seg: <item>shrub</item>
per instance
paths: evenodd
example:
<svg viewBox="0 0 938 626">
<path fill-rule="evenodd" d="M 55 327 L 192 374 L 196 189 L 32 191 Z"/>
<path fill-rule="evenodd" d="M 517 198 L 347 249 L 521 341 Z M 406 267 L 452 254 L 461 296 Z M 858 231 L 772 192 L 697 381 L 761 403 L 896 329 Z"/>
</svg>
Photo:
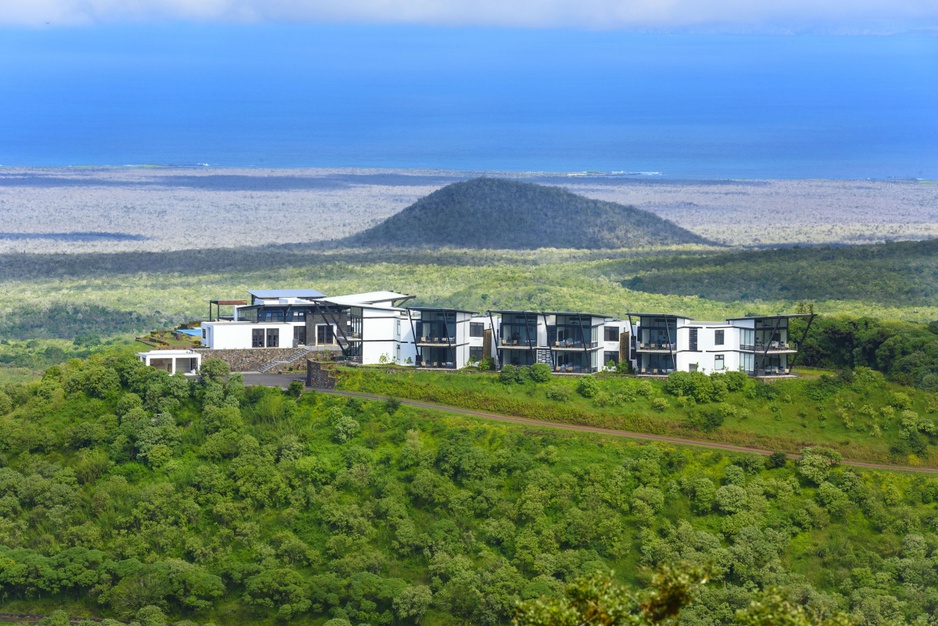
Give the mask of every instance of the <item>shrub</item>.
<svg viewBox="0 0 938 626">
<path fill-rule="evenodd" d="M 727 388 L 722 375 L 709 376 L 700 372 L 687 372 L 677 371 L 669 374 L 665 387 L 666 392 L 672 395 L 692 397 L 696 402 L 703 403 L 714 401 L 721 401 L 726 398 Z"/>
<path fill-rule="evenodd" d="M 501 383 L 508 385 L 517 382 L 517 367 L 511 364 L 504 364 L 499 373 L 499 379 Z"/>
<path fill-rule="evenodd" d="M 495 360 L 491 357 L 485 357 L 478 362 L 478 367 L 479 371 L 495 371 Z"/>
<path fill-rule="evenodd" d="M 584 397 L 591 398 L 595 396 L 599 391 L 599 386 L 598 381 L 591 375 L 589 376 L 585 376 L 580 379 L 577 386 L 577 392 Z"/>
<path fill-rule="evenodd" d="M 772 469 L 783 468 L 787 463 L 787 456 L 785 452 L 777 451 L 768 456 L 766 463 L 766 468 Z"/>
<path fill-rule="evenodd" d="M 302 382 L 297 380 L 293 380 L 285 391 L 285 393 L 288 397 L 299 398 L 305 390 L 305 384 Z"/>
<path fill-rule="evenodd" d="M 657 411 L 662 412 L 668 409 L 669 405 L 666 399 L 662 397 L 658 397 L 651 400 L 651 408 Z"/>
<path fill-rule="evenodd" d="M 720 375 L 729 392 L 742 392 L 748 387 L 752 380 L 745 372 L 735 371 L 731 371 L 721 375 Z"/>
<path fill-rule="evenodd" d="M 388 415 L 393 415 L 397 412 L 401 405 L 401 400 L 393 397 L 388 397 L 385 401 L 384 408 Z"/>
<path fill-rule="evenodd" d="M 531 368 L 528 366 L 515 366 L 511 364 L 505 364 L 502 368 L 499 374 L 499 381 L 506 385 L 513 384 L 522 384 L 532 379 Z"/>
<path fill-rule="evenodd" d="M 550 385 L 546 391 L 546 397 L 551 400 L 559 402 L 565 402 L 569 400 L 572 392 L 570 388 L 564 385 Z"/>
<path fill-rule="evenodd" d="M 544 363 L 537 363 L 530 366 L 531 379 L 537 383 L 545 383 L 550 381 L 551 377 L 551 370 L 550 366 Z"/>
</svg>

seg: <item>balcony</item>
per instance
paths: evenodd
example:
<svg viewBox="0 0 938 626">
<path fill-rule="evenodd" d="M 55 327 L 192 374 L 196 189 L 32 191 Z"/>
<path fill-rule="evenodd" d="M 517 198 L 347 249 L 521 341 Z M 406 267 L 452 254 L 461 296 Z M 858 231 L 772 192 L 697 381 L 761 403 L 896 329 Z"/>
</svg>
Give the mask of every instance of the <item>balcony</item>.
<svg viewBox="0 0 938 626">
<path fill-rule="evenodd" d="M 565 340 L 554 341 L 553 350 L 585 350 L 583 349 L 591 350 L 599 348 L 599 342 L 593 341 L 577 341 L 569 339 Z"/>
<path fill-rule="evenodd" d="M 767 345 L 762 343 L 750 344 L 740 344 L 740 350 L 743 351 L 756 352 L 773 354 L 796 353 L 797 349 L 793 345 L 788 342 L 772 342 Z"/>
<path fill-rule="evenodd" d="M 768 368 L 754 370 L 753 375 L 756 377 L 768 377 L 787 376 L 791 375 L 791 367 L 766 367 Z"/>
<path fill-rule="evenodd" d="M 447 347 L 455 345 L 455 339 L 450 337 L 437 337 L 427 336 L 425 337 L 420 337 L 418 341 L 416 342 L 418 346 L 440 346 Z"/>
<path fill-rule="evenodd" d="M 523 339 L 504 339 L 499 342 L 497 348 L 512 349 L 531 350 L 539 347 L 535 341 L 529 342 Z"/>
<path fill-rule="evenodd" d="M 554 372 L 558 374 L 581 374 L 596 373 L 599 369 L 593 367 L 577 365 L 556 365 L 554 368 Z"/>
<path fill-rule="evenodd" d="M 638 352 L 648 352 L 669 353 L 676 350 L 676 343 L 669 343 L 649 342 L 647 343 L 639 343 L 637 349 Z"/>
<path fill-rule="evenodd" d="M 666 376 L 671 373 L 675 371 L 674 369 L 662 368 L 638 368 L 638 374 L 644 376 Z"/>
<path fill-rule="evenodd" d="M 421 361 L 417 363 L 417 367 L 424 369 L 456 369 L 455 363 L 451 361 Z"/>
</svg>

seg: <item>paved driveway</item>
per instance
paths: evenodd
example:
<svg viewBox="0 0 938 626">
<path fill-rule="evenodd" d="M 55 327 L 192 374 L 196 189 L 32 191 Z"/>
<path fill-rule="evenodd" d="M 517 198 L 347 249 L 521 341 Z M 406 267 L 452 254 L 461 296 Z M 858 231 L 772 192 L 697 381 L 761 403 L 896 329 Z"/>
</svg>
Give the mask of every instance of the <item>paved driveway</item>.
<svg viewBox="0 0 938 626">
<path fill-rule="evenodd" d="M 257 386 L 278 387 L 286 390 L 292 381 L 299 381 L 305 384 L 306 377 L 303 373 L 284 374 L 243 373 L 245 385 L 252 386 Z"/>
</svg>

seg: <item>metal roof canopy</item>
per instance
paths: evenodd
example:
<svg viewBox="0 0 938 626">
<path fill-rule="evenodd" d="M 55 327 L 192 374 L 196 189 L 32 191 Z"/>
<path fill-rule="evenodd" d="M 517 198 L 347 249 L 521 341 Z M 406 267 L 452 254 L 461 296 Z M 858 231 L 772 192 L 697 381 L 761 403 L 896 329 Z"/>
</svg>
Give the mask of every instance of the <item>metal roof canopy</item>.
<svg viewBox="0 0 938 626">
<path fill-rule="evenodd" d="M 488 310 L 487 314 L 507 314 L 547 315 L 583 316 L 603 318 L 605 320 L 619 319 L 608 315 L 583 312 L 564 312 L 550 311 L 528 310 Z"/>
<path fill-rule="evenodd" d="M 452 312 L 458 312 L 467 313 L 471 315 L 479 315 L 478 311 L 474 311 L 463 309 L 452 308 L 442 307 L 435 307 L 425 306 L 423 307 L 407 307 L 408 309 L 416 311 L 427 312 L 433 311 Z"/>
<path fill-rule="evenodd" d="M 727 321 L 732 321 L 756 319 L 781 319 L 814 317 L 817 314 L 785 314 L 781 315 L 755 315 L 732 318 L 727 318 Z"/>
<path fill-rule="evenodd" d="M 631 312 L 626 313 L 627 316 L 644 317 L 659 317 L 673 319 L 681 319 L 694 320 L 691 317 L 683 314 L 661 313 L 651 313 Z"/>
<path fill-rule="evenodd" d="M 296 298 L 319 298 L 324 297 L 324 294 L 318 291 L 310 289 L 276 289 L 274 290 L 250 290 L 247 292 L 256 298 L 263 299 Z"/>
<path fill-rule="evenodd" d="M 397 301 L 405 301 L 413 298 L 416 296 L 389 291 L 374 291 L 369 292 L 331 297 L 327 300 L 334 304 L 349 305 L 353 306 L 370 305 L 385 302 L 389 302 L 392 304 Z"/>
</svg>

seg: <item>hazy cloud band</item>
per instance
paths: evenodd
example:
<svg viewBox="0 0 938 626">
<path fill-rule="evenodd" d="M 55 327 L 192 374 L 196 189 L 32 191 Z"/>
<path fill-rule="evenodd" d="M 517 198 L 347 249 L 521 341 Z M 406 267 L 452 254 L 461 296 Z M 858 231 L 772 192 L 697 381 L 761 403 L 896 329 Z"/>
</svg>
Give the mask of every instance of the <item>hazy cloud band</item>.
<svg viewBox="0 0 938 626">
<path fill-rule="evenodd" d="M 35 26 L 78 26 L 112 22 L 189 21 L 244 23 L 274 22 L 287 23 L 354 23 L 547 28 L 562 27 L 665 30 L 676 29 L 731 31 L 817 31 L 887 32 L 914 29 L 934 31 L 938 26 L 938 2 L 925 0 L 721 0 L 717 2 L 705 0 L 449 0 L 32 0 L 0 0 L 0 24 Z"/>
</svg>

